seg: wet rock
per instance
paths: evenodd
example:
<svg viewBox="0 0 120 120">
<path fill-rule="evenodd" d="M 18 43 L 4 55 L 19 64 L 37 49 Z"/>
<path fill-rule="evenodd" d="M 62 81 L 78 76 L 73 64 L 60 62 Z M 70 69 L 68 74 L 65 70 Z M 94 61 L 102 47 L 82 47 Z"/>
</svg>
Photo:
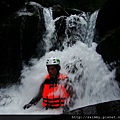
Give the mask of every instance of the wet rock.
<svg viewBox="0 0 120 120">
<path fill-rule="evenodd" d="M 84 115 L 82 116 L 87 115 L 99 115 L 97 116 L 103 115 L 107 115 L 105 116 L 109 115 L 113 116 L 111 115 L 119 115 L 120 111 L 120 100 L 113 100 L 115 101 L 111 101 L 100 103 L 97 104 L 84 107 L 73 110 L 67 113 L 69 115 L 81 115 L 79 116 Z"/>
</svg>

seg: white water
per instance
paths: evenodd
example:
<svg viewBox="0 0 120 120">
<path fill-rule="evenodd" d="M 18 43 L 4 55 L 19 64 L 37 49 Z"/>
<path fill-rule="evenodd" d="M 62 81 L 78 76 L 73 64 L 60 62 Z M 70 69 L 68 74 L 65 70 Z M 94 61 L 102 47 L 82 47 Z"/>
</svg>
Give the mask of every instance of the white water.
<svg viewBox="0 0 120 120">
<path fill-rule="evenodd" d="M 48 110 L 42 109 L 41 105 L 41 101 L 35 106 L 32 107 L 26 110 L 23 110 L 23 106 L 27 103 L 37 94 L 40 84 L 42 83 L 47 71 L 46 72 L 45 62 L 48 57 L 53 56 L 60 58 L 61 62 L 61 68 L 62 66 L 61 72 L 63 73 L 67 72 L 64 68 L 65 65 L 74 61 L 73 57 L 80 58 L 84 67 L 84 74 L 80 81 L 78 82 L 74 82 L 75 87 L 77 92 L 77 94 L 79 97 L 76 101 L 74 108 L 70 108 L 72 109 L 81 107 L 89 105 L 106 101 L 116 100 L 120 98 L 120 91 L 116 81 L 114 79 L 114 71 L 110 72 L 107 68 L 105 64 L 103 62 L 100 55 L 97 54 L 94 49 L 96 45 L 93 42 L 93 47 L 89 48 L 84 44 L 80 42 L 77 43 L 77 44 L 72 47 L 67 49 L 62 52 L 58 51 L 46 53 L 47 54 L 38 61 L 34 60 L 33 61 L 34 65 L 30 68 L 25 67 L 22 73 L 22 74 L 25 78 L 22 79 L 22 81 L 23 85 L 19 86 L 12 86 L 14 87 L 8 89 L 2 90 L 0 92 L 5 95 L 8 95 L 12 98 L 7 98 L 3 101 L 7 104 L 5 106 L 1 106 L 4 103 L 0 103 L 0 112 L 2 114 L 58 114 L 62 113 L 62 110 Z M 72 78 L 74 78 L 76 74 L 69 74 L 69 77 L 74 81 L 76 81 Z"/>
<path fill-rule="evenodd" d="M 55 32 L 55 27 L 54 20 L 52 18 L 52 9 L 50 8 L 44 8 L 43 11 L 45 22 L 46 31 L 44 36 L 43 39 L 44 40 L 46 44 L 45 49 L 47 53 L 52 46 L 52 40 L 51 40 L 53 36 L 54 30 Z"/>
<path fill-rule="evenodd" d="M 30 101 L 37 93 L 42 82 L 43 82 L 44 78 L 47 73 L 47 70 L 45 65 L 46 61 L 46 59 L 52 56 L 57 57 L 61 60 L 61 73 L 67 73 L 69 77 L 73 81 L 74 85 L 74 90 L 75 88 L 78 97 L 73 108 L 70 109 L 72 109 L 103 102 L 107 101 L 116 100 L 120 99 L 120 90 L 117 83 L 114 79 L 114 70 L 110 72 L 107 67 L 105 63 L 103 61 L 100 55 L 96 53 L 95 49 L 97 45 L 94 43 L 91 44 L 91 47 L 87 47 L 89 46 L 80 41 L 79 40 L 76 44 L 71 47 L 67 47 L 65 50 L 61 51 L 55 51 L 47 52 L 40 60 L 34 59 L 30 60 L 33 64 L 33 66 L 31 67 L 24 66 L 24 68 L 21 74 L 23 77 L 21 81 L 23 85 L 15 86 L 10 87 L 12 88 L 1 89 L 0 94 L 1 95 L 0 100 L 1 98 L 0 105 L 0 114 L 43 114 L 58 114 L 63 113 L 61 109 L 50 110 L 52 109 L 47 110 L 43 109 L 41 105 L 41 100 L 36 106 L 32 106 L 31 108 L 25 110 L 24 111 L 22 107 Z M 77 68 L 78 69 L 74 72 L 76 73 L 71 73 L 73 68 L 74 68 L 74 64 Z M 65 67 L 69 65 L 69 68 Z"/>
</svg>

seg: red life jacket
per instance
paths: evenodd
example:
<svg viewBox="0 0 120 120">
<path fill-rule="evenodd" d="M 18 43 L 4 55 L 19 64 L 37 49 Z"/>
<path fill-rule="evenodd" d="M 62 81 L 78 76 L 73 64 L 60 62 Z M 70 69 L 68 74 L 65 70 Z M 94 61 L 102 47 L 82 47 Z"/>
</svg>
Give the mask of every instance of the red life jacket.
<svg viewBox="0 0 120 120">
<path fill-rule="evenodd" d="M 57 84 L 50 84 L 52 83 L 47 84 L 47 82 L 44 84 L 43 95 L 42 93 L 43 99 L 42 105 L 47 107 L 51 107 L 54 108 L 64 106 L 64 104 L 66 101 L 66 100 L 69 96 L 67 93 L 65 88 L 64 85 L 60 84 L 55 83 Z M 61 74 L 58 76 L 58 81 L 61 80 L 65 80 L 67 77 L 65 75 Z M 46 82 L 47 80 L 49 83 L 50 77 L 48 74 L 45 79 Z"/>
</svg>

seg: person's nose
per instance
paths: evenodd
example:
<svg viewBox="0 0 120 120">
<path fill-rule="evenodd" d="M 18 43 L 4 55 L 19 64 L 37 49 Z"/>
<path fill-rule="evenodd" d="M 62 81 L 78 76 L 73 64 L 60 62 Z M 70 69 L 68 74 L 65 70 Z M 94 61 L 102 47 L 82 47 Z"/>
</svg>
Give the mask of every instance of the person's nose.
<svg viewBox="0 0 120 120">
<path fill-rule="evenodd" d="M 52 73 L 53 70 L 51 69 L 49 69 L 49 73 Z"/>
</svg>

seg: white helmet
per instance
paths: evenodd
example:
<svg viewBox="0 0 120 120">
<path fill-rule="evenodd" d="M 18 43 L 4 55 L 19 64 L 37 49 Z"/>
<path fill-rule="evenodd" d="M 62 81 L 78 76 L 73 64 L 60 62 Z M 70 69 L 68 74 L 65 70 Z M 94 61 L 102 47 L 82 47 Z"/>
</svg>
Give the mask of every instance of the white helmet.
<svg viewBox="0 0 120 120">
<path fill-rule="evenodd" d="M 60 60 L 59 59 L 55 57 L 50 57 L 52 58 L 47 59 L 46 64 L 46 66 L 51 65 L 59 65 L 60 67 Z"/>
</svg>

